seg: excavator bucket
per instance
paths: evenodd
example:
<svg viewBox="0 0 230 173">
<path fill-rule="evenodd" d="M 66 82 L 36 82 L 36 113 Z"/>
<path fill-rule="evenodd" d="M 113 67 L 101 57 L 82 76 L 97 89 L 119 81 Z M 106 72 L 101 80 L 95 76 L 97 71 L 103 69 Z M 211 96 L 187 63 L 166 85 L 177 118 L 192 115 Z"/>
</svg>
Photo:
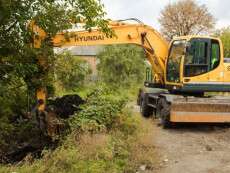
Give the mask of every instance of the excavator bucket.
<svg viewBox="0 0 230 173">
<path fill-rule="evenodd" d="M 204 98 L 197 98 L 193 97 L 195 98 L 180 98 L 176 99 L 171 103 L 170 120 L 172 122 L 182 122 L 213 123 L 229 123 L 230 121 L 230 97 L 226 97 L 226 98 L 222 97 L 220 98 L 216 97 Z"/>
</svg>

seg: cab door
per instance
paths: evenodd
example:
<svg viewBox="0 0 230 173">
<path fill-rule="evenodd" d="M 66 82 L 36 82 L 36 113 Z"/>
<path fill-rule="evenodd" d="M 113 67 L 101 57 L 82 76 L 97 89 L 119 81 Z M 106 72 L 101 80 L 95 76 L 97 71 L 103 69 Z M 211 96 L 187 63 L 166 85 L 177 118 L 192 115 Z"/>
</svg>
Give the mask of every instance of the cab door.
<svg viewBox="0 0 230 173">
<path fill-rule="evenodd" d="M 183 75 L 182 70 L 183 72 L 183 64 L 185 51 L 186 45 L 186 40 L 176 40 L 172 42 L 167 61 L 166 68 L 166 85 L 175 86 L 182 86 L 182 81 Z"/>
</svg>

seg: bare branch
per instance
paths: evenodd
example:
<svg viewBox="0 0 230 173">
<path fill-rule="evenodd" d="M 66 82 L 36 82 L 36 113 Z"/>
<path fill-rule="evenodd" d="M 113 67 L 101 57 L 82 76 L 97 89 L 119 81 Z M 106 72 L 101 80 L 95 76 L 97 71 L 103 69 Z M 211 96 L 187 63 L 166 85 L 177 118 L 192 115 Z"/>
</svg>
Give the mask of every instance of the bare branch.
<svg viewBox="0 0 230 173">
<path fill-rule="evenodd" d="M 197 4 L 194 0 L 180 0 L 180 1 L 167 5 L 164 10 L 161 11 L 161 15 L 159 19 L 159 21 L 161 25 L 161 30 L 164 35 L 168 38 L 172 38 L 174 36 L 178 36 L 194 34 L 199 34 L 203 32 L 207 32 L 214 27 L 215 23 L 215 20 L 213 16 L 209 12 L 206 6 Z"/>
</svg>

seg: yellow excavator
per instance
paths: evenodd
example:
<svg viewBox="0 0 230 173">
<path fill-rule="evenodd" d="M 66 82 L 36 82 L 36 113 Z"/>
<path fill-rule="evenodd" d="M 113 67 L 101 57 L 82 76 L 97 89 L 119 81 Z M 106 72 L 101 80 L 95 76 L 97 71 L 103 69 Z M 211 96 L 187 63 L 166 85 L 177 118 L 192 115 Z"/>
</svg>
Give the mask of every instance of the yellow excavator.
<svg viewBox="0 0 230 173">
<path fill-rule="evenodd" d="M 172 123 L 179 122 L 202 122 L 221 123 L 230 122 L 230 98 L 222 96 L 208 96 L 204 93 L 211 92 L 230 92 L 230 63 L 224 62 L 223 47 L 220 39 L 207 36 L 186 36 L 174 38 L 170 44 L 153 28 L 138 21 L 137 23 L 131 23 L 124 21 L 110 21 L 109 26 L 115 33 L 115 37 L 107 37 L 100 30 L 93 28 L 91 32 L 85 31 L 64 31 L 59 33 L 52 38 L 53 47 L 72 46 L 107 45 L 116 44 L 133 44 L 141 46 L 144 50 L 147 58 L 151 65 L 151 69 L 146 70 L 146 80 L 142 89 L 140 89 L 137 101 L 140 106 L 142 115 L 146 117 L 154 115 L 159 117 L 163 126 L 168 128 Z M 34 35 L 33 47 L 39 48 L 43 40 L 46 39 L 46 33 L 40 28 L 34 24 L 31 24 Z M 40 88 L 37 92 L 37 97 L 39 104 L 38 110 L 42 112 L 45 108 L 47 94 L 45 88 Z M 45 57 L 39 62 L 44 65 L 43 61 Z"/>
</svg>

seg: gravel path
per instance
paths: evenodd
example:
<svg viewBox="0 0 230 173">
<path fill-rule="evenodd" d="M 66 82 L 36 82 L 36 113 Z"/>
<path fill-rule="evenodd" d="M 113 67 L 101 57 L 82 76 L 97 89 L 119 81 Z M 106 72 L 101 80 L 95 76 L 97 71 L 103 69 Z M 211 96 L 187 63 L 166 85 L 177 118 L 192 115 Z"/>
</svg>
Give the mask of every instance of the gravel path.
<svg viewBox="0 0 230 173">
<path fill-rule="evenodd" d="M 178 125 L 174 128 L 170 129 L 162 129 L 162 127 L 158 125 L 158 121 L 154 119 L 153 126 L 153 131 L 154 135 L 153 144 L 161 157 L 161 162 L 157 165 L 155 165 L 155 170 L 152 172 L 161 173 L 230 173 L 230 128 L 226 126 L 221 125 L 217 126 L 211 125 L 197 125 L 193 124 L 187 125 Z"/>
</svg>

